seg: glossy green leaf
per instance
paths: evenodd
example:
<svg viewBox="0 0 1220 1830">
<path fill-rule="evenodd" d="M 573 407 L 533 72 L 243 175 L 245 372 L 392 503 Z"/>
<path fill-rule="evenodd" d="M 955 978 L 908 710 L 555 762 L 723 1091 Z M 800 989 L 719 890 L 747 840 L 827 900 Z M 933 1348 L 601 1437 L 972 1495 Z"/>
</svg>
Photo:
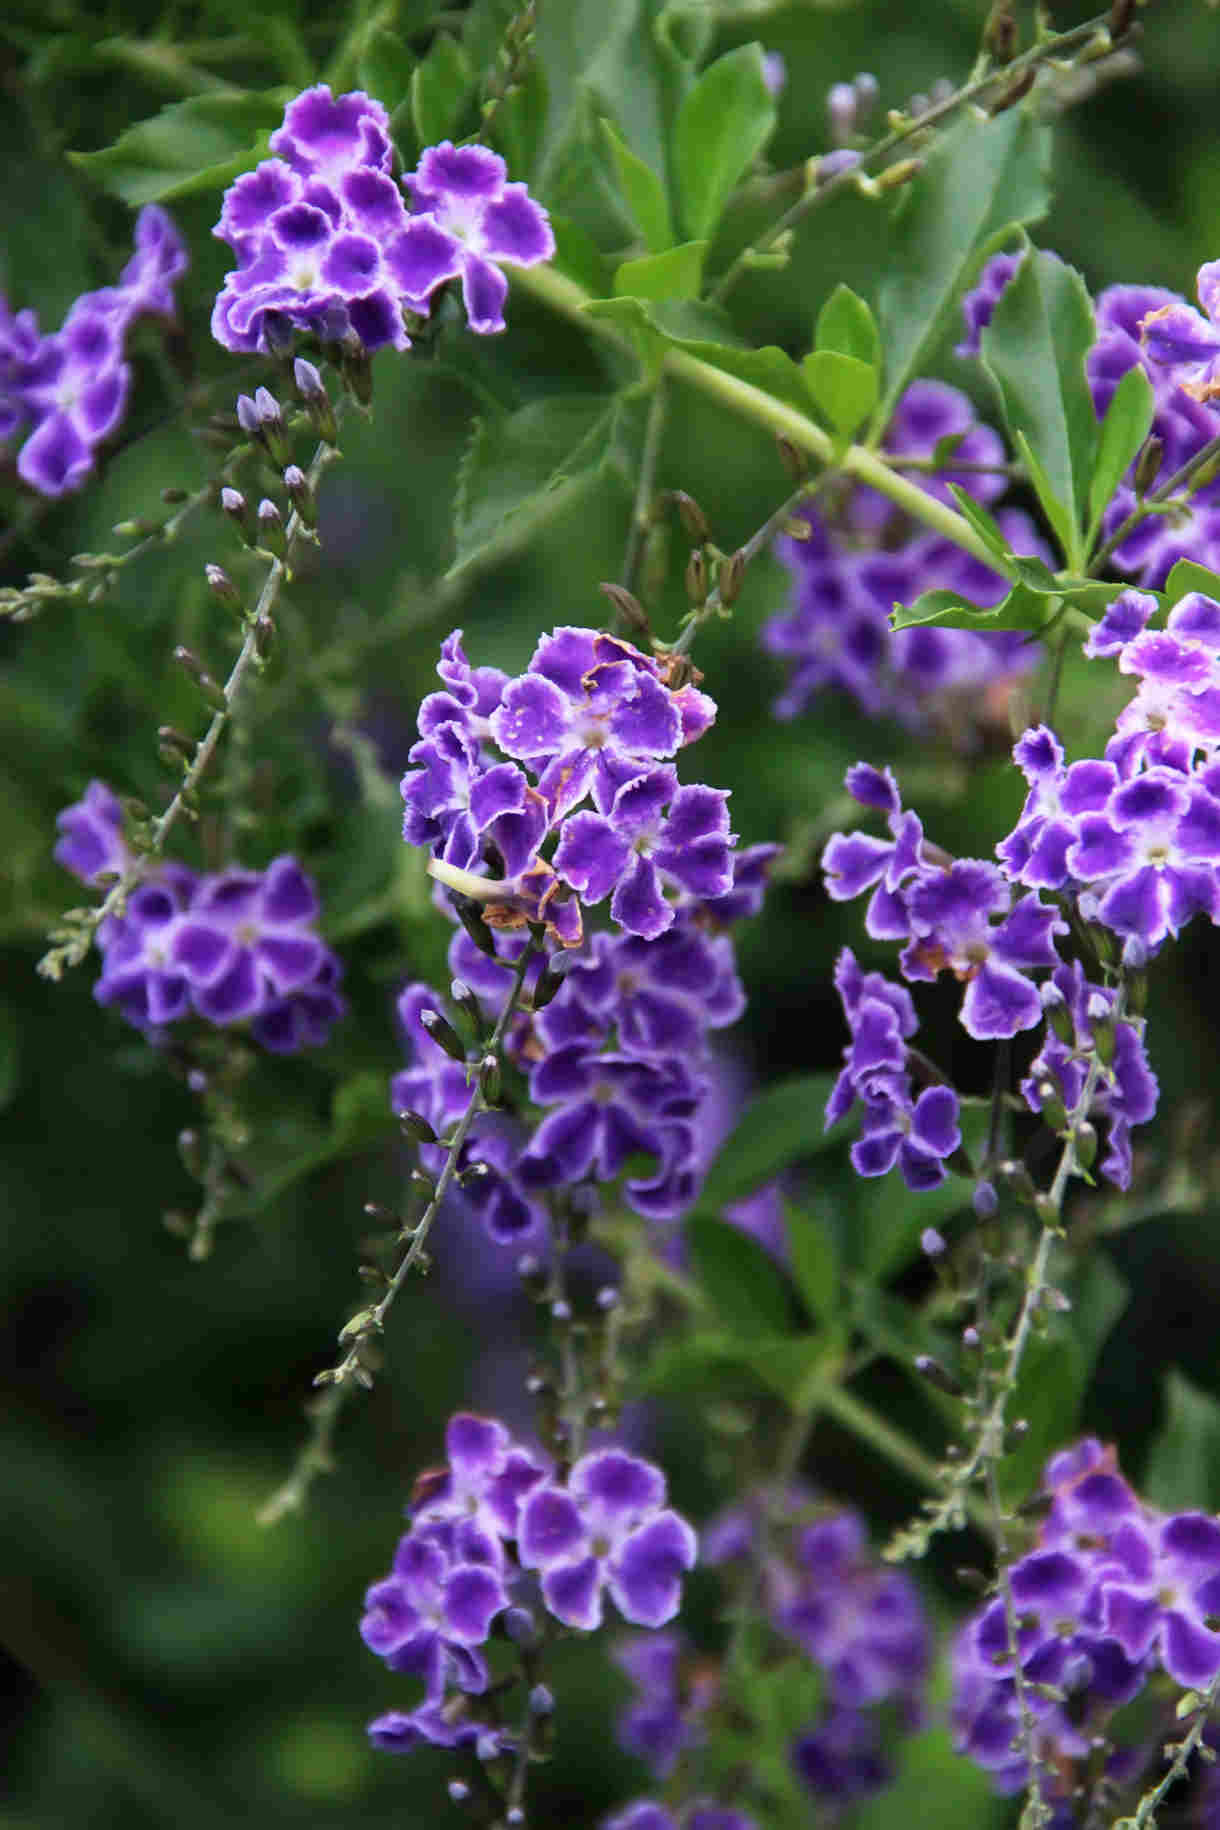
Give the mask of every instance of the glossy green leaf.
<svg viewBox="0 0 1220 1830">
<path fill-rule="evenodd" d="M 455 560 L 450 576 L 494 551 L 510 551 L 536 525 L 536 517 L 553 513 L 576 492 L 602 478 L 611 459 L 618 403 L 611 396 L 564 395 L 536 401 L 511 414 L 476 422 L 476 430 L 461 466 L 455 508 Z"/>
<path fill-rule="evenodd" d="M 613 283 L 615 295 L 657 300 L 697 298 L 701 287 L 703 266 L 708 245 L 707 241 L 693 241 L 660 253 L 624 262 L 616 270 Z"/>
<path fill-rule="evenodd" d="M 727 53 L 703 71 L 680 107 L 674 127 L 672 151 L 674 175 L 688 234 L 694 238 L 711 236 L 733 189 L 752 165 L 771 136 L 777 120 L 777 108 L 764 79 L 762 46 L 750 43 Z"/>
<path fill-rule="evenodd" d="M 983 258 L 1011 236 L 1012 225 L 1034 222 L 1046 213 L 1050 201 L 1045 172 L 1049 141 L 1047 130 L 1023 109 L 1013 109 L 989 121 L 966 113 L 932 145 L 921 174 L 906 190 L 898 206 L 887 267 L 878 295 L 878 313 L 887 368 L 887 383 L 878 421 L 885 420 L 908 383 L 925 371 L 943 343 L 960 331 L 960 294 L 973 280 Z"/>
<path fill-rule="evenodd" d="M 1070 565 L 1081 567 L 1084 555 L 1080 529 L 1086 510 L 1098 441 L 1097 422 L 1084 363 L 1097 334 L 1091 300 L 1079 273 L 1044 250 L 1030 250 L 1001 296 L 981 339 L 982 360 L 997 388 L 1010 436 L 1022 445 L 1039 498 L 1053 522 Z"/>
<path fill-rule="evenodd" d="M 662 180 L 624 141 L 611 122 L 603 120 L 600 127 L 612 154 L 618 182 L 630 214 L 651 253 L 658 254 L 672 247 L 675 239 L 665 187 Z"/>
<path fill-rule="evenodd" d="M 435 39 L 426 57 L 415 69 L 410 82 L 410 104 L 413 123 L 421 146 L 432 145 L 444 139 L 456 137 L 464 107 L 472 91 L 474 78 L 467 55 L 459 42 L 445 33 Z"/>
<path fill-rule="evenodd" d="M 289 91 L 242 92 L 224 90 L 191 97 L 126 130 L 111 146 L 94 152 L 68 154 L 74 164 L 107 192 L 133 207 L 180 198 L 205 190 L 219 191 L 266 155 L 269 135 L 281 122 Z"/>
<path fill-rule="evenodd" d="M 1179 560 L 1174 564 L 1167 577 L 1164 589 L 1164 604 L 1170 609 L 1186 595 L 1196 592 L 1220 601 L 1220 575 L 1190 560 Z"/>
<path fill-rule="evenodd" d="M 957 484 L 949 482 L 948 487 L 960 512 L 979 536 L 1000 561 L 1007 563 L 1009 556 L 1009 544 L 1002 530 L 987 508 Z"/>
<path fill-rule="evenodd" d="M 808 418 L 809 393 L 799 365 L 776 345 L 753 349 L 682 333 L 685 325 L 697 326 L 706 320 L 709 328 L 720 329 L 718 310 L 688 301 L 662 303 L 631 298 L 597 299 L 586 308 L 590 314 L 611 320 L 630 336 L 646 363 L 659 363 L 667 348 L 682 350 L 780 400 Z"/>
<path fill-rule="evenodd" d="M 766 1335 L 785 1335 L 792 1332 L 798 1319 L 789 1282 L 770 1256 L 749 1234 L 731 1223 L 703 1214 L 688 1222 L 685 1233 L 694 1276 L 716 1312 L 734 1333 L 748 1339 Z"/>
<path fill-rule="evenodd" d="M 1152 1505 L 1171 1511 L 1186 1509 L 1215 1510 L 1220 1504 L 1220 1399 L 1197 1386 L 1175 1368 L 1165 1378 L 1164 1420 L 1151 1445 L 1141 1490 Z"/>
<path fill-rule="evenodd" d="M 1090 541 L 1094 540 L 1102 518 L 1116 488 L 1148 436 L 1155 411 L 1155 398 L 1152 386 L 1142 365 L 1136 364 L 1120 379 L 1101 425 L 1089 495 Z"/>
<path fill-rule="evenodd" d="M 824 1074 L 792 1078 L 767 1089 L 750 1101 L 734 1129 L 717 1154 L 705 1179 L 698 1203 L 700 1213 L 715 1214 L 731 1203 L 753 1193 L 787 1165 L 820 1152 L 845 1133 L 838 1129 L 828 1137 L 824 1129 L 824 1110 L 835 1076 Z"/>
<path fill-rule="evenodd" d="M 840 438 L 847 439 L 863 424 L 875 406 L 879 391 L 879 378 L 876 368 L 854 356 L 827 349 L 815 351 L 803 358 L 801 368 L 813 400 Z"/>
<path fill-rule="evenodd" d="M 846 285 L 839 283 L 822 306 L 817 319 L 815 331 L 815 350 L 830 351 L 855 358 L 879 372 L 881 367 L 881 350 L 880 333 L 873 313 L 867 302 Z"/>
</svg>

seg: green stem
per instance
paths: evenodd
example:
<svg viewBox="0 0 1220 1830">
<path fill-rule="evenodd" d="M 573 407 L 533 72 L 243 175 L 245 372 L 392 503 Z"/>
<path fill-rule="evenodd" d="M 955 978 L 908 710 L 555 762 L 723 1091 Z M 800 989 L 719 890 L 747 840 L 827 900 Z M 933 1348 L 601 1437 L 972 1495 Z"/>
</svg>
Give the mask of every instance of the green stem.
<svg viewBox="0 0 1220 1830">
<path fill-rule="evenodd" d="M 634 592 L 646 541 L 653 522 L 652 512 L 656 473 L 668 412 L 668 384 L 663 373 L 658 379 L 651 395 L 631 521 L 620 581 L 626 590 Z"/>
<path fill-rule="evenodd" d="M 922 134 L 962 106 L 998 84 L 1007 90 L 1028 70 L 1087 45 L 1104 32 L 1108 38 L 1109 11 L 1066 32 L 1043 41 L 1005 65 L 973 78 L 945 99 L 884 137 L 862 153 L 859 163 L 807 192 L 735 259 L 709 295 L 711 301 L 721 303 L 750 264 L 752 256 L 767 249 L 806 218 L 813 211 L 858 181 L 859 176 L 913 137 Z"/>
<path fill-rule="evenodd" d="M 663 371 L 688 383 L 735 412 L 775 434 L 784 435 L 824 467 L 834 469 L 882 493 L 903 510 L 993 570 L 1003 571 L 1012 583 L 1018 580 L 1016 566 L 1003 564 L 961 515 L 895 471 L 881 454 L 853 444 L 840 451 L 828 433 L 806 415 L 768 393 L 682 349 L 670 347 L 663 358 Z M 623 351 L 630 350 L 630 343 L 616 327 L 586 311 L 593 298 L 580 285 L 551 268 L 511 269 L 514 280 L 542 302 Z"/>
<path fill-rule="evenodd" d="M 1090 577 L 1099 573 L 1116 550 L 1157 506 L 1166 502 L 1179 490 L 1189 483 L 1204 467 L 1220 457 L 1220 435 L 1207 443 L 1184 464 L 1162 485 L 1142 498 L 1096 554 L 1088 569 Z"/>
<path fill-rule="evenodd" d="M 828 1384 L 819 1393 L 822 1408 L 862 1441 L 869 1445 L 918 1484 L 939 1493 L 944 1487 L 944 1474 L 932 1458 L 860 1399 L 839 1386 Z M 991 1522 L 986 1509 L 975 1495 L 963 1495 L 964 1509 L 975 1526 L 986 1535 L 991 1536 Z"/>
</svg>

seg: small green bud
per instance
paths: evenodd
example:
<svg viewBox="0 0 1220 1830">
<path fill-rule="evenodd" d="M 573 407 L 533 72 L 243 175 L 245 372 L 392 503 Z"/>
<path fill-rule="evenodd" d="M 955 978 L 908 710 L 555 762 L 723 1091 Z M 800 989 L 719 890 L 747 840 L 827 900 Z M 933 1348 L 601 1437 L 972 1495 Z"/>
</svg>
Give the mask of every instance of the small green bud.
<svg viewBox="0 0 1220 1830">
<path fill-rule="evenodd" d="M 688 536 L 694 542 L 704 545 L 710 538 L 710 527 L 703 511 L 695 499 L 683 490 L 675 490 L 670 493 L 670 498 L 677 508 L 682 525 Z"/>
<path fill-rule="evenodd" d="M 778 454 L 785 470 L 794 483 L 800 484 L 808 479 L 810 472 L 808 460 L 805 453 L 790 439 L 785 434 L 777 434 L 775 441 Z"/>
<path fill-rule="evenodd" d="M 745 573 L 745 556 L 742 549 L 738 549 L 720 563 L 717 580 L 721 602 L 727 607 L 732 606 L 738 598 Z"/>
<path fill-rule="evenodd" d="M 1154 435 L 1146 440 L 1139 453 L 1136 463 L 1134 475 L 1134 486 L 1137 497 L 1142 498 L 1152 487 L 1159 473 L 1164 451 L 1163 439 Z"/>
<path fill-rule="evenodd" d="M 602 581 L 598 588 L 614 607 L 627 626 L 647 638 L 650 634 L 650 623 L 646 612 L 635 596 L 624 587 L 612 581 Z"/>
<path fill-rule="evenodd" d="M 453 1027 L 441 1013 L 434 1009 L 424 1009 L 420 1015 L 420 1021 L 432 1041 L 457 1062 L 465 1064 L 466 1059 L 466 1049 Z"/>
<path fill-rule="evenodd" d="M 694 607 L 701 608 L 706 602 L 708 590 L 707 565 L 702 549 L 696 548 L 691 553 L 686 566 L 684 576 L 685 589 L 689 600 Z"/>
<path fill-rule="evenodd" d="M 479 1088 L 484 1101 L 489 1105 L 495 1105 L 499 1100 L 501 1088 L 501 1078 L 500 1065 L 496 1055 L 490 1053 L 482 1059 L 479 1070 Z"/>
<path fill-rule="evenodd" d="M 1082 1120 L 1075 1128 L 1073 1135 L 1073 1147 L 1077 1165 L 1085 1171 L 1091 1169 L 1096 1159 L 1098 1147 L 1098 1137 L 1094 1126 L 1087 1120 Z"/>
</svg>

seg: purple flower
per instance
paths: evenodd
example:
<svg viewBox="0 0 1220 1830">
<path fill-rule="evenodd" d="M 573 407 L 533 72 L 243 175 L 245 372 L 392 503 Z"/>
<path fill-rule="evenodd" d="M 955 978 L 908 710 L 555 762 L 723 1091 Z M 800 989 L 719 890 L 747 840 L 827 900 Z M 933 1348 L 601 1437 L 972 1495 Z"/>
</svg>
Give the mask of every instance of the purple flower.
<svg viewBox="0 0 1220 1830">
<path fill-rule="evenodd" d="M 93 780 L 88 786 L 82 799 L 66 808 L 57 816 L 56 823 L 62 835 L 52 853 L 59 863 L 86 884 L 94 885 L 101 876 L 123 874 L 132 857 L 123 837 L 123 818 L 121 805 L 111 789 L 101 781 Z"/>
<path fill-rule="evenodd" d="M 466 1713 L 468 1706 L 465 1696 L 460 1692 L 442 1701 L 429 1697 L 412 1712 L 389 1711 L 369 1723 L 367 1731 L 372 1744 L 380 1750 L 392 1753 L 410 1752 L 421 1746 L 435 1746 L 447 1749 L 470 1747 L 489 1757 L 512 1748 L 512 1738 L 486 1724 L 473 1719 Z"/>
<path fill-rule="evenodd" d="M 627 643 L 603 633 L 566 626 L 541 640 L 526 675 L 509 683 L 489 721 L 491 733 L 504 753 L 531 766 L 539 776 L 539 788 L 557 818 L 579 804 L 592 792 L 599 813 L 608 813 L 624 783 L 645 773 L 704 732 L 715 718 L 715 704 L 691 684 L 673 692 L 661 682 L 659 666 Z"/>
<path fill-rule="evenodd" d="M 634 1624 L 659 1628 L 675 1617 L 681 1601 L 681 1574 L 695 1565 L 697 1542 L 692 1526 L 666 1506 L 666 1484 L 661 1469 L 623 1451 L 610 1449 L 583 1456 L 572 1468 L 565 1487 L 550 1484 L 533 1490 L 522 1508 L 517 1550 L 523 1566 L 541 1571 L 541 1590 L 548 1610 L 564 1623 L 590 1632 L 601 1623 L 606 1588 L 621 1615 Z"/>
<path fill-rule="evenodd" d="M 827 1128 L 838 1122 L 859 1098 L 865 1108 L 861 1137 L 852 1145 L 852 1163 L 862 1176 L 884 1175 L 897 1163 L 909 1188 L 919 1191 L 936 1186 L 945 1178 L 944 1160 L 961 1146 L 958 1098 L 951 1088 L 932 1085 L 913 1098 L 905 1043 L 918 1027 L 910 994 L 878 973 L 862 973 L 852 952 L 845 948 L 837 961 L 834 976 L 852 1036 L 844 1054 L 845 1065 L 834 1086 L 824 1114 Z"/>
<path fill-rule="evenodd" d="M 771 1610 L 777 1627 L 800 1645 L 810 1658 L 825 1669 L 830 1702 L 855 1710 L 891 1697 L 914 1694 L 924 1680 L 929 1656 L 929 1635 L 918 1593 L 905 1573 L 878 1564 L 868 1553 L 864 1524 L 855 1513 L 841 1512 L 803 1528 L 796 1541 L 797 1559 L 785 1591 Z"/>
<path fill-rule="evenodd" d="M 1089 983 L 1079 962 L 1056 968 L 1044 993 L 1044 1003 L 1061 1005 L 1071 1022 L 1071 1042 L 1049 1032 L 1020 1089 L 1033 1111 L 1041 1111 L 1047 1080 L 1070 1113 L 1076 1111 L 1083 1093 L 1089 1056 L 1095 1052 L 1094 1025 L 1107 1020 L 1114 1030 L 1112 1059 L 1102 1074 L 1087 1117 L 1109 1121 L 1108 1150 L 1100 1171 L 1119 1187 L 1128 1188 L 1131 1176 L 1131 1126 L 1148 1122 L 1155 1113 L 1159 1089 L 1145 1052 L 1143 1019 L 1113 1022 L 1114 991 Z"/>
<path fill-rule="evenodd" d="M 109 916 L 98 929 L 98 942 L 103 958 L 103 971 L 94 987 L 94 998 L 103 1005 L 115 1004 L 127 1021 L 140 1028 L 156 1030 L 189 1014 L 191 983 L 185 968 L 174 960 L 174 945 L 199 881 L 191 871 L 179 866 L 162 867 L 156 879 L 139 884 L 127 897 L 122 916 Z"/>
<path fill-rule="evenodd" d="M 912 937 L 901 958 L 901 970 L 908 979 L 933 979 L 946 968 L 968 984 L 959 1015 L 967 1033 L 979 1040 L 1010 1036 L 1036 1025 L 1043 1015 L 1039 992 L 1027 972 L 1059 964 L 1053 937 L 1069 930 L 1055 908 L 1042 903 L 1033 891 L 1010 908 L 1011 894 L 997 867 L 978 860 L 957 860 L 945 871 L 926 874 L 910 891 L 907 902 Z"/>
<path fill-rule="evenodd" d="M 471 1524 L 497 1542 L 516 1537 L 523 1498 L 550 1474 L 548 1461 L 515 1442 L 499 1421 L 461 1412 L 450 1419 L 446 1429 L 446 1467 L 420 1474 L 413 1489 L 410 1510 L 414 1527 L 430 1521 Z"/>
<path fill-rule="evenodd" d="M 499 1571 L 486 1561 L 456 1561 L 440 1538 L 414 1529 L 400 1540 L 390 1576 L 368 1589 L 360 1632 L 368 1647 L 394 1669 L 424 1678 L 430 1702 L 438 1701 L 450 1680 L 464 1691 L 479 1693 L 487 1687 L 487 1666 L 476 1648 L 486 1642 L 492 1621 L 510 1600 Z"/>
<path fill-rule="evenodd" d="M 1103 813 L 1082 818 L 1079 836 L 1066 856 L 1071 875 L 1091 886 L 1082 910 L 1127 938 L 1128 956 L 1134 943 L 1145 958 L 1198 913 L 1206 913 L 1213 922 L 1220 920 L 1220 804 L 1201 782 L 1159 765 L 1118 786 Z"/>
<path fill-rule="evenodd" d="M 885 814 L 891 837 L 889 842 L 858 833 L 832 835 L 823 852 L 821 861 L 828 895 L 835 901 L 853 900 L 868 890 L 873 891 L 866 913 L 866 931 L 875 939 L 907 939 L 911 933 L 904 890 L 910 880 L 933 868 L 925 863 L 923 852 L 924 834 L 917 815 L 902 810 L 897 782 L 889 769 L 879 771 L 861 762 L 849 768 L 845 784 L 849 793 L 860 805 Z"/>
<path fill-rule="evenodd" d="M 733 946 L 727 935 L 707 936 L 688 922 L 679 922 L 654 940 L 600 933 L 593 937 L 587 957 L 575 957 L 557 997 L 538 1017 L 537 1030 L 550 1049 L 589 1039 L 603 1040 L 615 1028 L 619 1047 L 626 1054 L 648 1057 L 698 1053 L 708 1030 L 737 1022 L 746 1002 L 736 971 Z"/>
<path fill-rule="evenodd" d="M 962 300 L 962 314 L 966 328 L 966 337 L 955 347 L 955 354 L 961 358 L 977 357 L 980 353 L 982 331 L 990 322 L 1000 298 L 1025 257 L 1022 252 L 994 254 L 985 262 L 975 287 L 965 294 Z"/>
<path fill-rule="evenodd" d="M 1171 610 L 1164 631 L 1137 630 L 1121 645 L 1117 640 L 1120 625 L 1108 628 L 1100 638 L 1117 658 L 1119 670 L 1140 680 L 1135 697 L 1120 714 L 1106 753 L 1126 775 L 1141 764 L 1164 763 L 1175 769 L 1189 770 L 1200 754 L 1210 758 L 1220 744 L 1220 603 L 1195 591 L 1184 596 Z M 1126 593 L 1125 597 L 1148 601 L 1143 594 Z"/>
<path fill-rule="evenodd" d="M 603 1820 L 602 1830 L 758 1830 L 755 1821 L 739 1810 L 698 1800 L 689 1804 L 676 1816 L 666 1807 L 645 1798 L 633 1803 L 610 1818 Z"/>
<path fill-rule="evenodd" d="M 93 469 L 97 449 L 116 431 L 125 410 L 132 374 L 124 356 L 124 340 L 131 322 L 147 312 L 168 317 L 174 310 L 172 286 L 188 264 L 185 247 L 166 212 L 151 205 L 138 216 L 135 229 L 136 253 L 123 269 L 118 285 L 85 293 L 75 301 L 60 331 L 41 336 L 33 312 L 11 315 L 0 299 L 0 438 L 7 438 L 27 423 L 29 430 L 16 462 L 20 478 L 41 494 L 53 498 L 77 489 Z"/>
<path fill-rule="evenodd" d="M 487 335 L 505 329 L 502 309 L 508 284 L 499 262 L 528 267 L 551 259 L 556 249 L 546 210 L 530 198 L 525 184 L 508 182 L 505 161 L 488 149 L 474 144 L 458 148 L 446 141 L 424 151 L 417 169 L 402 179 L 412 198 L 412 215 L 389 251 L 387 259 L 402 294 L 416 311 L 426 311 L 433 292 L 446 281 L 459 277 L 468 321 L 473 331 Z"/>
<path fill-rule="evenodd" d="M 726 895 L 733 883 L 731 848 L 736 840 L 729 827 L 726 791 L 699 785 L 679 786 L 675 770 L 665 765 L 646 775 L 634 774 L 618 788 L 606 814 L 582 811 L 565 820 L 554 860 L 555 872 L 590 905 L 612 896 L 611 917 L 630 934 L 653 940 L 673 924 L 676 912 L 664 893 L 668 884 L 700 900 Z"/>
<path fill-rule="evenodd" d="M 636 1688 L 637 1697 L 618 1720 L 617 1737 L 622 1748 L 648 1764 L 657 1778 L 666 1778 L 682 1752 L 702 1739 L 699 1718 L 710 1706 L 715 1696 L 716 1676 L 687 1669 L 689 1651 L 681 1634 L 661 1631 L 633 1637 L 618 1644 L 611 1655 Z"/>
<path fill-rule="evenodd" d="M 541 1122 L 520 1161 L 520 1177 L 527 1187 L 570 1185 L 590 1176 L 600 1181 L 615 1181 L 639 1152 L 658 1159 L 654 1176 L 628 1178 L 623 1195 L 634 1210 L 651 1219 L 673 1219 L 691 1202 L 697 1182 L 694 1130 L 691 1121 L 704 1088 L 680 1057 L 639 1058 L 620 1053 L 599 1053 L 593 1046 L 577 1042 L 556 1049 L 534 1069 L 529 1088 L 536 1104 L 556 1106 Z"/>
<path fill-rule="evenodd" d="M 801 1781 L 815 1797 L 839 1806 L 849 1805 L 882 1790 L 893 1777 L 893 1766 L 884 1755 L 881 1728 L 875 1716 L 850 1707 L 828 1706 L 815 1727 L 796 1738 L 791 1751 L 792 1764 Z"/>
<path fill-rule="evenodd" d="M 1202 404 L 1220 395 L 1220 333 L 1215 325 L 1220 306 L 1220 262 L 1205 263 L 1197 273 L 1197 293 L 1206 317 L 1183 303 L 1171 302 L 1151 311 L 1141 320 L 1140 338 L 1152 361 L 1175 371 L 1172 378 L 1177 387 Z"/>
<path fill-rule="evenodd" d="M 1029 793 L 1014 831 L 996 845 L 996 852 L 1009 878 L 1034 889 L 1061 890 L 1070 883 L 1066 853 L 1080 835 L 1082 816 L 1102 811 L 1117 784 L 1118 770 L 1112 762 L 1088 760 L 1066 767 L 1062 747 L 1049 727 L 1041 726 L 1025 732 L 1013 750 L 1013 757 L 1029 782 Z"/>
<path fill-rule="evenodd" d="M 358 90 L 335 98 L 327 84 L 318 84 L 299 95 L 286 107 L 283 124 L 270 137 L 270 150 L 302 177 L 334 182 L 355 168 L 368 168 L 388 173 L 392 169 L 393 155 L 388 116 L 382 104 Z"/>
<path fill-rule="evenodd" d="M 313 929 L 320 909 L 313 884 L 290 856 L 277 857 L 264 873 L 234 870 L 204 879 L 172 941 L 171 959 L 191 980 L 194 1007 L 211 1022 L 225 1024 L 257 1018 L 273 1003 L 311 988 L 331 956 Z"/>
<path fill-rule="evenodd" d="M 1205 1688 L 1220 1670 L 1220 1634 L 1213 1625 L 1220 1610 L 1220 1522 L 1201 1512 L 1186 1512 L 1145 1524 L 1130 1519 L 1117 1529 L 1111 1541 L 1112 1568 L 1105 1579 L 1102 1606 L 1104 1626 L 1134 1663 L 1155 1655 L 1171 1677 L 1185 1688 Z"/>
<path fill-rule="evenodd" d="M 985 634 L 927 626 L 891 633 L 890 619 L 895 603 L 910 603 L 925 589 L 943 586 L 982 606 L 998 603 L 1008 588 L 1004 580 L 942 538 L 918 529 L 877 491 L 858 487 L 846 499 L 833 529 L 816 510 L 804 510 L 811 538 L 781 540 L 777 550 L 794 577 L 794 605 L 767 623 L 762 640 L 768 651 L 793 662 L 795 670 L 775 709 L 782 719 L 797 716 L 813 693 L 832 687 L 849 693 L 868 715 L 889 714 L 917 728 L 958 716 L 959 694 L 986 706 L 988 688 L 1002 694 L 1005 680 L 1035 662 L 1037 649 L 1021 635 Z M 993 501 L 1004 489 L 1002 445 L 994 431 L 977 423 L 967 396 L 940 383 L 918 382 L 903 394 L 885 438 L 886 448 L 898 456 L 927 460 L 947 442 L 951 450 L 936 473 L 919 473 L 920 486 L 947 503 L 950 480 L 981 501 Z M 999 523 L 1016 551 L 1051 558 L 1030 522 L 1017 511 L 999 510 Z M 996 470 L 954 467 L 996 465 Z"/>
</svg>

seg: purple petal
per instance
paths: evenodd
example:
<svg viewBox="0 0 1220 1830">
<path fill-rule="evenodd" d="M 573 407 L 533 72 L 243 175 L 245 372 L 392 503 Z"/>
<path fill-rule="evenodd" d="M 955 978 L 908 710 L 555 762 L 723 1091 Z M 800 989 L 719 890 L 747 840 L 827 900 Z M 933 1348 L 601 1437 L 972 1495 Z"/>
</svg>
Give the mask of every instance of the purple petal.
<svg viewBox="0 0 1220 1830">
<path fill-rule="evenodd" d="M 698 1539 L 690 1525 L 675 1512 L 665 1511 L 632 1534 L 615 1553 L 608 1570 L 610 1592 L 622 1616 L 633 1623 L 656 1628 L 675 1618 L 681 1605 L 681 1574 L 695 1566 Z"/>
<path fill-rule="evenodd" d="M 593 1632 L 602 1622 L 602 1568 L 597 1558 L 589 1557 L 573 1564 L 548 1568 L 542 1578 L 541 1587 L 544 1600 L 550 1612 L 566 1625 Z"/>
<path fill-rule="evenodd" d="M 481 227 L 485 251 L 489 256 L 527 266 L 551 259 L 556 249 L 546 211 L 529 197 L 527 187 L 521 183 L 505 184 L 501 197 L 484 210 Z"/>
<path fill-rule="evenodd" d="M 571 817 L 565 822 L 554 860 L 554 869 L 587 903 L 594 904 L 604 899 L 620 878 L 631 856 L 630 847 L 605 817 L 591 812 L 580 812 Z"/>
<path fill-rule="evenodd" d="M 468 252 L 462 266 L 462 285 L 463 297 L 470 329 L 478 334 L 495 334 L 505 329 L 502 307 L 508 290 L 508 281 L 500 268 Z"/>
<path fill-rule="evenodd" d="M 443 1592 L 447 1639 L 471 1646 L 482 1644 L 486 1640 L 492 1619 L 509 1603 L 508 1594 L 498 1576 L 483 1565 L 470 1565 L 455 1570 L 445 1581 Z"/>
<path fill-rule="evenodd" d="M 1032 982 L 1014 969 L 993 961 L 987 961 L 969 984 L 961 1007 L 961 1021 L 968 1033 L 979 1040 L 1013 1036 L 1020 1031 L 1034 1027 L 1041 1022 L 1043 1013 L 1038 991 Z"/>
<path fill-rule="evenodd" d="M 943 1158 L 952 1154 L 961 1144 L 961 1133 L 958 1121 L 959 1111 L 957 1095 L 949 1087 L 929 1087 L 921 1094 L 915 1104 L 912 1120 L 912 1139 L 938 1157 Z"/>
<path fill-rule="evenodd" d="M 622 1451 L 608 1450 L 584 1456 L 573 1468 L 569 1480 L 570 1491 L 582 1508 L 595 1507 L 600 1518 L 618 1523 L 636 1519 L 662 1506 L 665 1498 L 665 1479 L 659 1468 Z"/>
<path fill-rule="evenodd" d="M 463 253 L 460 242 L 444 230 L 429 215 L 411 218 L 403 231 L 384 251 L 385 263 L 407 300 L 417 306 L 423 306 L 437 286 L 455 277 L 462 271 Z"/>
<path fill-rule="evenodd" d="M 673 908 L 664 898 L 657 869 L 652 860 L 639 854 L 632 855 L 628 850 L 626 863 L 615 890 L 611 906 L 612 919 L 627 932 L 648 940 L 655 940 L 672 926 L 675 917 Z"/>
</svg>

